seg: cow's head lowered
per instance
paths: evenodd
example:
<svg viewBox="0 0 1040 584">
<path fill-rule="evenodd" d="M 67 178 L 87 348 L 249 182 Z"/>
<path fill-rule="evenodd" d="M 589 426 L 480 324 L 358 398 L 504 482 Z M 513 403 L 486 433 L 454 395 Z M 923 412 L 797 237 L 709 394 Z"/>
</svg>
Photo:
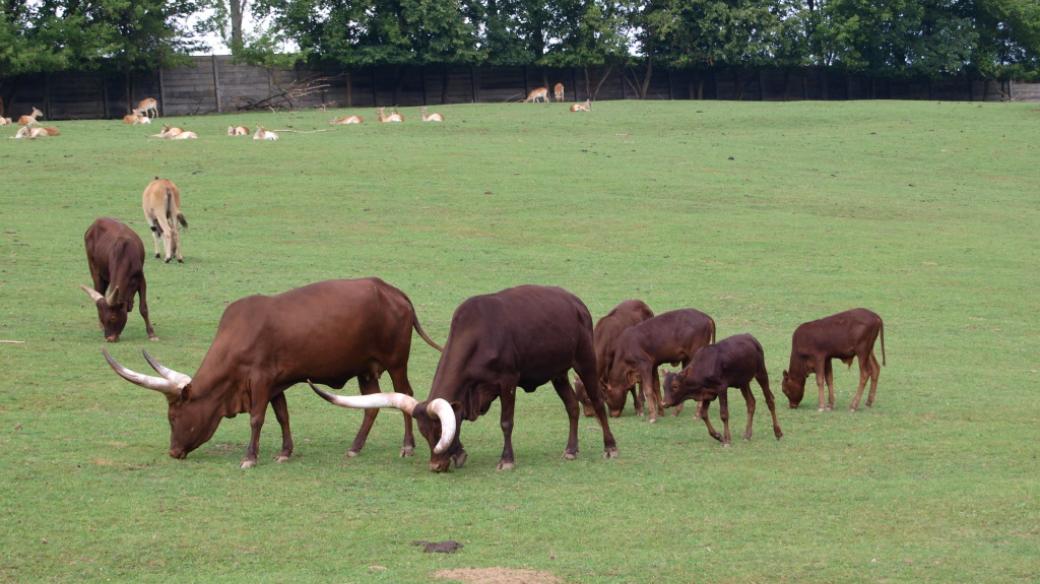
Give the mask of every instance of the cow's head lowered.
<svg viewBox="0 0 1040 584">
<path fill-rule="evenodd" d="M 460 422 L 459 406 L 441 398 L 420 402 L 411 396 L 405 394 L 392 392 L 355 396 L 341 396 L 324 391 L 308 381 L 313 391 L 330 403 L 346 408 L 356 409 L 395 408 L 414 418 L 420 431 L 429 443 L 431 450 L 430 471 L 443 472 L 448 470 L 454 453 L 460 448 L 456 433 Z"/>
<path fill-rule="evenodd" d="M 789 374 L 788 370 L 783 370 L 782 387 L 783 392 L 788 399 L 790 408 L 794 409 L 798 407 L 804 396 L 805 382 L 805 376 L 801 377 L 801 382 L 799 383 L 797 374 Z"/>
<path fill-rule="evenodd" d="M 102 326 L 106 341 L 116 343 L 127 322 L 128 314 L 133 308 L 133 296 L 123 299 L 118 285 L 110 285 L 104 296 L 86 285 L 80 286 L 94 302 L 97 308 L 99 320 Z"/>
<path fill-rule="evenodd" d="M 161 377 L 146 375 L 127 369 L 116 361 L 107 351 L 103 349 L 104 357 L 115 372 L 126 380 L 139 386 L 159 392 L 166 396 L 169 405 L 168 414 L 171 430 L 169 456 L 180 460 L 210 439 L 219 425 L 220 415 L 217 409 L 208 400 L 198 398 L 192 386 L 192 377 L 165 367 L 143 350 L 144 357 L 149 364 Z"/>
</svg>

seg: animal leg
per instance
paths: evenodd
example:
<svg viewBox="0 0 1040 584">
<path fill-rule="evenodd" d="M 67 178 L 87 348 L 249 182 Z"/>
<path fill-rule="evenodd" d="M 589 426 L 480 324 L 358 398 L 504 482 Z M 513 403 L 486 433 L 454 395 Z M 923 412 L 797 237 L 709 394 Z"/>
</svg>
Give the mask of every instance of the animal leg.
<svg viewBox="0 0 1040 584">
<path fill-rule="evenodd" d="M 499 462 L 497 466 L 497 470 L 512 470 L 515 466 L 515 462 L 511 438 L 514 422 L 515 396 L 516 388 L 514 384 L 501 389 L 500 396 L 501 411 L 500 418 L 500 425 L 503 433 L 504 443 L 502 454 Z"/>
<path fill-rule="evenodd" d="M 633 403 L 636 414 L 641 418 L 644 414 L 644 400 L 641 392 L 637 391 L 636 386 L 632 386 L 626 391 L 632 395 Z M 619 411 L 618 415 L 620 415 Z"/>
<path fill-rule="evenodd" d="M 825 379 L 828 389 L 828 401 L 827 410 L 833 410 L 836 402 L 834 384 L 832 362 L 831 358 L 825 361 Z"/>
<path fill-rule="evenodd" d="M 645 407 L 648 414 L 650 423 L 655 423 L 660 409 L 656 394 L 656 388 L 654 384 L 654 375 L 649 368 L 644 367 L 640 372 L 639 385 L 645 400 Z"/>
<path fill-rule="evenodd" d="M 662 390 L 660 380 L 658 369 L 655 365 L 651 369 L 652 382 L 653 386 L 653 391 L 657 406 L 657 415 L 663 417 L 665 412 L 664 411 Z"/>
<path fill-rule="evenodd" d="M 253 404 L 250 418 L 251 436 L 247 449 L 246 454 L 240 465 L 243 470 L 256 466 L 259 449 L 259 443 L 260 433 L 264 422 L 267 405 L 267 403 Z"/>
<path fill-rule="evenodd" d="M 173 244 L 172 233 L 172 229 L 166 220 L 165 216 L 161 215 L 157 215 L 155 219 L 156 222 L 160 227 L 164 250 L 164 254 L 163 258 L 164 262 L 169 263 L 172 257 L 172 248 Z"/>
<path fill-rule="evenodd" d="M 563 402 L 569 418 L 569 432 L 567 445 L 564 452 L 564 458 L 568 460 L 572 460 L 576 458 L 578 451 L 578 404 L 574 392 L 565 376 L 552 380 L 553 385 L 558 395 Z"/>
<path fill-rule="evenodd" d="M 860 378 L 856 393 L 850 406 L 850 411 L 856 411 L 859 407 L 861 398 L 867 382 L 871 375 L 872 369 L 872 365 L 870 361 L 870 353 L 858 356 L 858 360 L 860 372 Z"/>
<path fill-rule="evenodd" d="M 723 432 L 723 445 L 728 447 L 731 443 L 731 435 L 729 425 L 728 395 L 728 388 L 723 388 L 718 392 L 720 407 L 720 416 L 723 422 L 724 429 Z"/>
<path fill-rule="evenodd" d="M 705 400 L 705 401 L 698 402 L 698 407 L 695 416 L 701 419 L 704 423 L 711 437 L 721 442 L 723 438 L 721 434 L 716 431 L 710 421 L 709 414 L 710 401 Z"/>
<path fill-rule="evenodd" d="M 289 415 L 287 407 L 287 401 L 283 391 L 271 399 L 271 405 L 282 431 L 282 448 L 278 455 L 275 456 L 275 461 L 280 463 L 288 461 L 293 451 L 293 443 L 289 421 Z"/>
<path fill-rule="evenodd" d="M 763 363 L 760 370 L 756 375 L 756 380 L 760 387 L 765 397 L 767 406 L 770 412 L 772 418 L 774 434 L 777 440 L 782 439 L 783 433 L 779 424 L 776 412 L 774 393 L 770 390 L 768 376 Z"/>
<path fill-rule="evenodd" d="M 168 223 L 171 227 L 172 249 L 173 247 L 174 255 L 179 263 L 183 263 L 183 256 L 181 248 L 180 234 L 180 230 L 176 225 L 176 218 L 172 217 L 168 219 Z"/>
<path fill-rule="evenodd" d="M 159 224 L 156 220 L 152 219 L 148 221 L 150 230 L 153 239 L 154 249 L 154 254 L 156 258 L 161 258 L 161 237 L 163 233 Z"/>
<path fill-rule="evenodd" d="M 159 340 L 155 333 L 149 318 L 149 312 L 146 297 L 146 282 L 142 277 L 138 293 L 140 298 L 140 313 L 146 325 L 146 333 L 151 341 L 157 341 Z"/>
<path fill-rule="evenodd" d="M 753 429 L 753 418 L 756 407 L 756 401 L 751 391 L 749 384 L 745 384 L 739 388 L 746 403 L 747 415 L 746 429 L 743 437 L 747 440 L 752 439 Z"/>
<path fill-rule="evenodd" d="M 866 404 L 868 407 L 872 407 L 875 400 L 879 376 L 881 371 L 881 367 L 872 351 L 870 355 L 870 360 L 873 370 L 871 380 L 871 385 Z"/>
<path fill-rule="evenodd" d="M 368 435 L 380 410 L 374 408 L 365 410 L 363 421 L 361 427 L 347 453 L 347 457 L 356 457 L 360 452 L 366 443 Z M 360 390 L 363 395 L 367 395 L 381 392 L 380 391 L 377 378 L 370 373 L 366 373 L 357 377 Z"/>
<path fill-rule="evenodd" d="M 412 417 L 402 411 L 404 419 L 404 436 L 400 456 L 405 457 L 413 455 L 415 447 L 415 443 L 413 431 Z M 407 377 L 407 371 L 405 366 L 400 368 L 388 371 L 395 391 L 401 393 L 412 396 L 413 392 Z"/>
<path fill-rule="evenodd" d="M 579 381 L 581 380 L 576 380 L 573 386 L 575 394 L 576 394 L 579 401 L 581 402 L 584 414 L 587 418 L 596 415 L 584 387 L 584 384 Z"/>
<path fill-rule="evenodd" d="M 818 387 L 818 412 L 822 412 L 825 411 L 825 401 L 824 386 L 826 374 L 825 373 L 825 360 L 821 358 L 817 358 L 814 367 L 815 377 Z"/>
<path fill-rule="evenodd" d="M 603 434 L 604 448 L 604 458 L 617 458 L 619 454 L 616 441 L 610 429 L 606 413 L 606 407 L 603 401 L 603 397 L 599 390 L 600 385 L 589 385 L 597 381 L 595 359 L 591 347 L 587 347 L 579 356 L 574 365 L 575 372 L 585 385 L 589 398 L 592 402 L 595 413 Z M 592 391 L 593 386 L 597 391 Z"/>
</svg>

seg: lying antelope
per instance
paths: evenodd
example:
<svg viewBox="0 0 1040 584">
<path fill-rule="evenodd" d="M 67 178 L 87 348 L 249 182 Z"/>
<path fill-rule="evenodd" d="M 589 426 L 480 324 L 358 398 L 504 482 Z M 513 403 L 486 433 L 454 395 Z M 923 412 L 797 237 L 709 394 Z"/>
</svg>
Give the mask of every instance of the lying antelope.
<svg viewBox="0 0 1040 584">
<path fill-rule="evenodd" d="M 185 131 L 178 127 L 171 127 L 164 124 L 163 129 L 160 133 L 151 136 L 164 139 L 171 139 Z"/>
<path fill-rule="evenodd" d="M 555 101 L 559 102 L 564 101 L 565 97 L 564 85 L 560 81 L 554 85 L 553 92 L 555 92 L 553 96 Z"/>
<path fill-rule="evenodd" d="M 198 138 L 197 134 L 191 131 L 181 131 L 181 132 L 169 138 L 169 139 L 174 140 L 183 140 L 196 139 Z"/>
<path fill-rule="evenodd" d="M 12 122 L 11 118 L 7 117 L 0 116 L 0 126 L 3 126 L 10 125 Z"/>
<path fill-rule="evenodd" d="M 26 126 L 21 128 L 20 128 L 13 138 L 16 139 L 33 139 L 60 135 L 60 131 L 54 127 L 32 127 Z"/>
<path fill-rule="evenodd" d="M 43 113 L 37 107 L 33 107 L 30 115 L 23 115 L 19 117 L 18 122 L 19 125 L 24 126 L 32 125 L 37 123 L 37 118 L 43 117 Z"/>
<path fill-rule="evenodd" d="M 585 102 L 572 104 L 570 107 L 570 112 L 589 112 L 591 108 L 591 103 L 588 98 Z"/>
<path fill-rule="evenodd" d="M 276 141 L 279 139 L 278 134 L 272 131 L 266 129 L 259 125 L 253 135 L 253 140 Z"/>
<path fill-rule="evenodd" d="M 384 123 L 403 123 L 403 116 L 395 111 L 388 115 L 384 113 L 386 108 L 380 107 L 377 111 L 379 122 Z"/>
<path fill-rule="evenodd" d="M 132 125 L 147 124 L 151 124 L 151 118 L 145 115 L 139 109 L 134 109 L 131 114 L 129 114 L 123 117 L 123 123 Z"/>
<path fill-rule="evenodd" d="M 544 103 L 549 103 L 548 88 L 543 86 L 532 89 L 524 101 L 525 103 L 530 102 L 536 102 L 540 101 Z"/>
<path fill-rule="evenodd" d="M 146 186 L 142 196 L 142 206 L 145 218 L 152 233 L 156 258 L 160 258 L 160 238 L 165 252 L 164 261 L 168 264 L 175 255 L 179 264 L 183 262 L 178 225 L 188 228 L 187 220 L 180 209 L 180 193 L 178 188 L 172 181 L 156 177 Z"/>
<path fill-rule="evenodd" d="M 227 129 L 227 136 L 249 136 L 250 132 L 249 128 L 244 126 L 229 126 Z"/>
<path fill-rule="evenodd" d="M 151 117 L 159 118 L 159 112 L 157 106 L 157 100 L 150 97 L 141 100 L 135 110 L 142 112 L 144 115 L 148 115 L 152 112 L 154 112 Z"/>
<path fill-rule="evenodd" d="M 344 116 L 336 118 L 330 121 L 330 125 L 344 125 L 363 124 L 363 117 L 356 115 L 351 115 L 349 116 Z"/>
<path fill-rule="evenodd" d="M 427 114 L 427 109 L 424 105 L 421 110 L 421 117 L 423 122 L 443 122 L 444 120 L 443 116 L 439 113 Z"/>
</svg>

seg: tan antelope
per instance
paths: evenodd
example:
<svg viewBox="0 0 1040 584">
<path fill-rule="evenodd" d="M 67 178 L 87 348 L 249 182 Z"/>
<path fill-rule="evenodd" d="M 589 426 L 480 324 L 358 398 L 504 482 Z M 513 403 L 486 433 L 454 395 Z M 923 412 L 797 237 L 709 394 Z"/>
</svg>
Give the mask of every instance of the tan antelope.
<svg viewBox="0 0 1040 584">
<path fill-rule="evenodd" d="M 443 122 L 444 120 L 443 116 L 439 113 L 427 114 L 427 109 L 424 105 L 421 110 L 421 117 L 423 122 Z"/>
<path fill-rule="evenodd" d="M 145 115 L 149 115 L 155 118 L 159 118 L 159 112 L 157 106 L 157 100 L 153 98 L 149 97 L 140 101 L 136 109 L 143 113 Z"/>
<path fill-rule="evenodd" d="M 183 132 L 184 130 L 178 127 L 171 127 L 164 124 L 161 132 L 151 136 L 164 139 L 171 139 Z"/>
<path fill-rule="evenodd" d="M 563 82 L 559 82 L 554 85 L 553 90 L 553 96 L 555 101 L 559 102 L 564 101 L 565 97 L 565 90 Z"/>
<path fill-rule="evenodd" d="M 591 103 L 588 98 L 585 102 L 572 104 L 570 107 L 570 112 L 589 112 L 591 108 Z"/>
<path fill-rule="evenodd" d="M 178 188 L 172 181 L 156 177 L 146 186 L 142 196 L 142 206 L 145 218 L 152 233 L 156 258 L 160 258 L 160 250 L 165 252 L 164 261 L 168 264 L 174 256 L 181 263 L 183 263 L 178 223 L 185 228 L 189 226 L 180 208 L 180 192 Z M 159 245 L 162 240 L 162 250 Z"/>
<path fill-rule="evenodd" d="M 10 125 L 12 122 L 11 118 L 7 117 L 0 116 L 0 126 L 3 126 Z"/>
<path fill-rule="evenodd" d="M 278 134 L 272 131 L 266 129 L 258 125 L 256 130 L 252 138 L 254 140 L 273 141 L 277 141 L 279 138 Z"/>
<path fill-rule="evenodd" d="M 56 136 L 60 135 L 60 130 L 55 127 L 45 127 L 41 128 L 38 128 L 43 130 L 48 136 Z"/>
<path fill-rule="evenodd" d="M 385 114 L 385 108 L 381 107 L 377 110 L 378 119 L 380 123 L 403 123 L 403 116 L 395 111 L 390 114 L 389 115 Z"/>
<path fill-rule="evenodd" d="M 151 124 L 151 119 L 143 114 L 141 110 L 135 109 L 129 114 L 123 117 L 123 123 L 132 125 L 147 124 Z"/>
<path fill-rule="evenodd" d="M 31 114 L 27 115 L 20 116 L 18 120 L 18 124 L 22 126 L 26 126 L 36 124 L 39 117 L 43 117 L 43 113 L 37 108 L 33 106 Z"/>
<path fill-rule="evenodd" d="M 197 133 L 190 131 L 182 131 L 174 136 L 167 138 L 173 140 L 193 140 L 198 138 Z"/>
<path fill-rule="evenodd" d="M 536 102 L 540 101 L 544 103 L 549 103 L 548 87 L 538 87 L 531 90 L 524 101 L 525 103 Z"/>
<path fill-rule="evenodd" d="M 249 128 L 244 126 L 229 126 L 227 129 L 227 136 L 249 136 L 250 132 Z"/>
<path fill-rule="evenodd" d="M 26 126 L 21 128 L 20 128 L 13 138 L 14 139 L 34 139 L 60 135 L 60 131 L 54 127 L 34 127 Z"/>
<path fill-rule="evenodd" d="M 330 121 L 330 125 L 347 125 L 362 124 L 364 120 L 363 121 L 363 117 L 356 115 L 349 115 L 336 118 Z"/>
</svg>

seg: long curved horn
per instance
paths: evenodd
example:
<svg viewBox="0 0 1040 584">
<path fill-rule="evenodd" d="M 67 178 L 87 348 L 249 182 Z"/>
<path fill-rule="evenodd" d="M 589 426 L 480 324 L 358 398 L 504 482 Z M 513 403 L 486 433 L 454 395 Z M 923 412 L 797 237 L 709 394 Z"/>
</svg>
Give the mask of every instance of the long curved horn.
<svg viewBox="0 0 1040 584">
<path fill-rule="evenodd" d="M 113 306 L 116 302 L 118 298 L 118 294 L 119 290 L 118 286 L 114 286 L 110 285 L 106 292 L 104 297 L 105 301 L 108 306 Z"/>
<path fill-rule="evenodd" d="M 440 419 L 442 431 L 439 439 L 434 449 L 434 453 L 443 453 L 452 443 L 455 437 L 456 431 L 456 420 L 454 411 L 450 404 L 445 400 L 441 398 L 437 398 L 429 402 L 426 409 L 432 412 Z"/>
<path fill-rule="evenodd" d="M 192 379 L 191 376 L 175 371 L 164 366 L 151 356 L 146 350 L 141 350 L 145 359 L 154 370 L 168 380 L 174 382 L 179 387 L 183 387 L 190 383 Z"/>
<path fill-rule="evenodd" d="M 135 372 L 124 367 L 112 358 L 105 348 L 101 350 L 108 363 L 116 373 L 128 381 L 137 385 L 160 392 L 171 397 L 178 397 L 181 391 L 174 382 L 163 378 L 145 375 Z"/>
<path fill-rule="evenodd" d="M 330 403 L 346 408 L 357 409 L 397 408 L 410 416 L 418 402 L 411 396 L 404 394 L 392 392 L 355 396 L 343 396 L 327 392 L 315 386 L 311 381 L 306 381 L 313 391 Z"/>
<path fill-rule="evenodd" d="M 80 285 L 80 288 L 84 290 L 92 300 L 96 304 L 99 300 L 103 300 L 104 296 L 99 293 L 95 290 L 89 287 L 84 285 Z"/>
</svg>

